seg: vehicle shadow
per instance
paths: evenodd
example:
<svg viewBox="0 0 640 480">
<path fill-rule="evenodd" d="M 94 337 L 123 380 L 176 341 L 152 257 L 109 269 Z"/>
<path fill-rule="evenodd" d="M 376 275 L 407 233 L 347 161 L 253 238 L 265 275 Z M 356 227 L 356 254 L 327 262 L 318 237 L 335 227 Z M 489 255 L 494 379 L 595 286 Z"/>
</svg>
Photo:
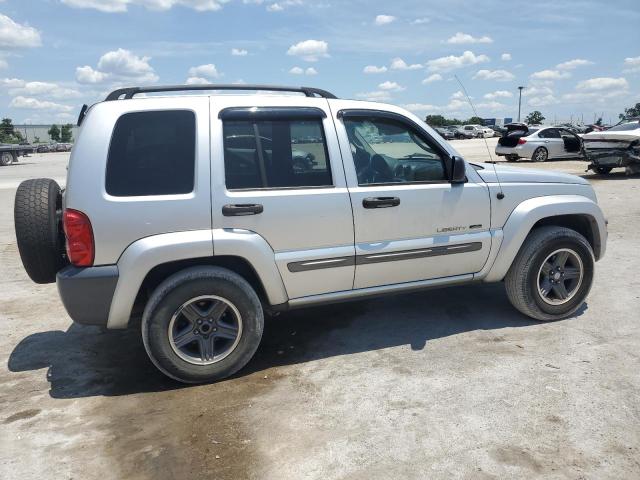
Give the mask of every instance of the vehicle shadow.
<svg viewBox="0 0 640 480">
<path fill-rule="evenodd" d="M 238 378 L 275 367 L 409 344 L 414 351 L 423 350 L 431 340 L 477 330 L 493 331 L 504 328 L 527 327 L 536 328 L 542 324 L 524 316 L 511 307 L 501 284 L 455 287 L 292 311 L 267 320 L 261 345 L 252 361 L 234 377 Z M 179 389 L 186 386 L 167 378 L 155 368 L 147 357 L 137 328 L 121 331 L 104 331 L 98 328 L 73 324 L 67 331 L 52 331 L 33 334 L 21 340 L 9 357 L 8 367 L 13 373 L 47 368 L 47 378 L 50 383 L 50 395 L 54 398 L 73 398 L 93 396 L 114 396 Z M 582 314 L 586 307 L 576 314 Z"/>
</svg>

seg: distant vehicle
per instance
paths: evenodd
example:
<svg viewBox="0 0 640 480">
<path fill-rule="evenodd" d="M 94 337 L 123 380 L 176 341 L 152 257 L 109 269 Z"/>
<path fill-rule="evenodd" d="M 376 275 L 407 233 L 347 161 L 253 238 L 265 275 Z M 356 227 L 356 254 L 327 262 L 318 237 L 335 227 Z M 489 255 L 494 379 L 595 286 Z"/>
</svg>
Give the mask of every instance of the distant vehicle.
<svg viewBox="0 0 640 480">
<path fill-rule="evenodd" d="M 578 157 L 582 156 L 582 142 L 579 136 L 566 128 L 554 127 L 532 127 L 519 123 L 514 123 L 506 126 L 508 131 L 499 139 L 495 151 L 496 155 L 505 156 L 508 161 L 515 161 L 521 158 L 527 158 L 535 162 L 543 162 L 551 158 L 557 158 Z"/>
<path fill-rule="evenodd" d="M 27 155 L 33 153 L 34 149 L 31 145 L 27 144 L 26 145 L 6 144 L 0 144 L 0 166 L 6 166 L 18 161 L 18 157 Z"/>
<path fill-rule="evenodd" d="M 435 127 L 436 132 L 440 134 L 444 139 L 449 140 L 455 139 L 455 133 L 449 129 L 448 129 L 441 127 Z"/>
<path fill-rule="evenodd" d="M 624 167 L 628 174 L 640 173 L 640 118 L 633 118 L 625 121 L 604 131 L 593 132 L 583 135 L 584 148 L 586 160 L 590 161 L 588 168 L 599 174 L 608 174 L 614 168 Z"/>
<path fill-rule="evenodd" d="M 468 138 L 488 138 L 494 136 L 494 132 L 491 128 L 478 125 L 464 125 L 461 129 L 462 133 L 463 131 Z"/>
<path fill-rule="evenodd" d="M 494 131 L 494 136 L 499 137 L 506 133 L 507 131 L 508 130 L 504 127 L 497 125 L 493 125 L 488 127 Z"/>
<path fill-rule="evenodd" d="M 71 151 L 72 145 L 73 144 L 67 143 L 59 143 L 55 145 L 55 149 L 50 150 L 52 151 L 61 152 L 66 152 Z"/>
</svg>

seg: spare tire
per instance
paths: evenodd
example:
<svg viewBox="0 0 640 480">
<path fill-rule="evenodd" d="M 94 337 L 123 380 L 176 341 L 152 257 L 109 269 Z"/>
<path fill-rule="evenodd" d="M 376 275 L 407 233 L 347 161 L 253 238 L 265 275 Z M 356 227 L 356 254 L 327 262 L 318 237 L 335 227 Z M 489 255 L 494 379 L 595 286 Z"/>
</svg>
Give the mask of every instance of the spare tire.
<svg viewBox="0 0 640 480">
<path fill-rule="evenodd" d="M 23 265 L 28 275 L 35 282 L 41 284 L 56 282 L 56 273 L 66 264 L 64 252 L 64 239 L 61 223 L 62 197 L 59 185 L 53 179 L 31 179 L 22 182 L 18 187 L 15 198 L 14 215 L 15 229 L 18 246 Z"/>
</svg>

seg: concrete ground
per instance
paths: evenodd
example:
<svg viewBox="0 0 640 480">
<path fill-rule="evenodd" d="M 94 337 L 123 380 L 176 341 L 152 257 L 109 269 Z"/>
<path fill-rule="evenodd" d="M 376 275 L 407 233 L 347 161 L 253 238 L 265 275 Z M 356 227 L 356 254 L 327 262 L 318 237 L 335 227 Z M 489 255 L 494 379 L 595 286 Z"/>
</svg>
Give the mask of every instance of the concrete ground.
<svg viewBox="0 0 640 480">
<path fill-rule="evenodd" d="M 63 179 L 67 154 L 43 154 L 0 169 L 0 251 L 0 441 L 0 479 L 164 479 L 199 478 L 224 479 L 421 479 L 480 478 L 631 479 L 640 478 L 640 279 L 640 179 L 617 171 L 603 178 L 584 171 L 584 161 L 552 161 L 534 166 L 584 175 L 593 183 L 610 225 L 607 256 L 598 264 L 595 284 L 584 309 L 574 318 L 552 323 L 536 323 L 512 309 L 501 284 L 451 288 L 288 313 L 267 321 L 263 342 L 254 360 L 234 378 L 211 385 L 186 387 L 164 378 L 147 359 L 138 331 L 103 332 L 96 328 L 73 325 L 58 299 L 55 285 L 36 286 L 24 274 L 17 251 L 12 220 L 14 189 L 23 178 L 46 176 Z M 453 142 L 469 160 L 485 160 L 487 155 L 483 140 Z"/>
</svg>

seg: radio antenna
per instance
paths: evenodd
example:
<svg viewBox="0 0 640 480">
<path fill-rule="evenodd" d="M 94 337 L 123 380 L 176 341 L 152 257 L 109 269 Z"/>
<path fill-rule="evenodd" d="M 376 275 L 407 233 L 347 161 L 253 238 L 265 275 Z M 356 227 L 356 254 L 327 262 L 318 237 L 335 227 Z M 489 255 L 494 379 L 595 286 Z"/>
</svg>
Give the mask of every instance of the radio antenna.
<svg viewBox="0 0 640 480">
<path fill-rule="evenodd" d="M 499 177 L 495 164 L 496 162 L 492 157 L 490 149 L 487 141 L 483 133 L 482 135 L 487 151 L 489 155 L 490 161 L 493 165 L 494 173 L 497 183 L 498 183 L 499 191 L 496 196 L 500 200 L 505 197 Z M 476 109 L 463 84 L 456 74 L 453 75 L 459 84 L 467 100 L 471 107 L 475 117 L 480 118 L 477 113 Z"/>
</svg>

